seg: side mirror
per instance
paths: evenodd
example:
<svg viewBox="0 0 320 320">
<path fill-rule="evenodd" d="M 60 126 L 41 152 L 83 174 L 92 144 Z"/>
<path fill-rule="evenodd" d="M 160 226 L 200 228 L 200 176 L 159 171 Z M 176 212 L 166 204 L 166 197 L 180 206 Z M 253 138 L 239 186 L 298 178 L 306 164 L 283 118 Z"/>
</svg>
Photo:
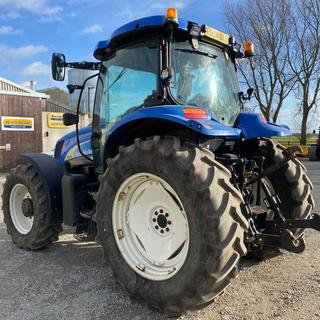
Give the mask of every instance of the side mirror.
<svg viewBox="0 0 320 320">
<path fill-rule="evenodd" d="M 59 81 L 63 81 L 65 77 L 65 57 L 63 54 L 59 53 L 53 53 L 52 56 L 51 66 L 52 76 L 54 80 Z"/>
<path fill-rule="evenodd" d="M 66 126 L 75 125 L 73 124 L 78 124 L 79 122 L 79 116 L 77 114 L 69 113 L 64 113 L 63 116 L 63 124 Z"/>
</svg>

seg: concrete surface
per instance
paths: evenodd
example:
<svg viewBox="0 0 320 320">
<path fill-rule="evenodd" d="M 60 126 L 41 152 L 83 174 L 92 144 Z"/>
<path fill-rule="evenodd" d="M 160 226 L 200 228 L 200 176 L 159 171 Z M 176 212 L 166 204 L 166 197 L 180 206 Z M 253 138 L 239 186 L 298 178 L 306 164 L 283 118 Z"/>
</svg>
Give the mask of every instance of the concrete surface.
<svg viewBox="0 0 320 320">
<path fill-rule="evenodd" d="M 0 223 L 0 319 L 5 320 L 82 319 L 166 319 L 166 317 L 147 308 L 128 298 L 120 287 L 116 284 L 108 267 L 102 264 L 100 248 L 96 243 L 81 243 L 74 241 L 70 234 L 65 234 L 51 248 L 35 252 L 20 250 L 12 244 L 6 232 L 4 224 Z M 307 231 L 308 248 L 301 256 L 287 253 L 267 261 L 259 263 L 246 260 L 242 261 L 240 267 L 242 271 L 239 276 L 231 285 L 224 296 L 218 298 L 215 303 L 198 312 L 185 314 L 181 319 L 262 320 L 266 319 L 307 320 L 320 319 L 319 299 L 320 293 L 320 235 L 313 231 Z M 314 195 L 316 202 L 315 211 L 319 210 L 320 198 L 320 162 L 303 161 L 309 170 L 311 179 L 315 186 Z M 0 182 L 4 178 L 0 175 Z"/>
</svg>

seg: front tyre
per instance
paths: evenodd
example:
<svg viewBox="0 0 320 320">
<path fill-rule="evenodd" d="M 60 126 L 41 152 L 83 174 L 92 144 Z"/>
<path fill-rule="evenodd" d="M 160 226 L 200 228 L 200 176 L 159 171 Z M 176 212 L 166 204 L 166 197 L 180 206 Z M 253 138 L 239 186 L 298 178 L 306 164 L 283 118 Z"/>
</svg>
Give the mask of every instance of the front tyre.
<svg viewBox="0 0 320 320">
<path fill-rule="evenodd" d="M 149 305 L 171 315 L 177 315 L 186 311 L 200 308 L 208 304 L 227 287 L 231 280 L 237 273 L 237 265 L 241 256 L 247 254 L 243 241 L 244 233 L 247 228 L 247 222 L 241 214 L 242 195 L 230 184 L 230 171 L 214 160 L 214 155 L 207 150 L 189 143 L 181 144 L 178 138 L 169 138 L 161 139 L 157 136 L 145 141 L 136 140 L 134 144 L 120 149 L 119 154 L 113 159 L 108 161 L 108 168 L 102 179 L 97 201 L 97 217 L 98 237 L 106 257 L 116 278 L 129 294 L 144 301 Z"/>
<path fill-rule="evenodd" d="M 2 202 L 2 206 L 4 217 L 4 221 L 7 227 L 8 234 L 10 235 L 14 243 L 21 248 L 33 250 L 40 249 L 50 244 L 54 241 L 58 240 L 58 235 L 62 230 L 61 225 L 47 225 L 46 221 L 47 213 L 47 195 L 41 180 L 39 176 L 30 163 L 25 165 L 20 165 L 13 169 L 7 177 L 3 187 Z"/>
</svg>

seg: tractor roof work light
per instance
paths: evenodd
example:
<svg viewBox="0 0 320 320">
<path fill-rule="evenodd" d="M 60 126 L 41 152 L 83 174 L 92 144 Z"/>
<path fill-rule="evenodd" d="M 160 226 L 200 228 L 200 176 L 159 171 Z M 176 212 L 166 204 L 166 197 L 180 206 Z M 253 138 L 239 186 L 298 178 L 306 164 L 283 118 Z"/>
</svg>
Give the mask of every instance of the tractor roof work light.
<svg viewBox="0 0 320 320">
<path fill-rule="evenodd" d="M 178 10 L 175 8 L 169 8 L 167 9 L 166 18 L 167 22 L 172 22 L 178 24 Z"/>
<path fill-rule="evenodd" d="M 244 44 L 244 51 L 245 57 L 250 58 L 248 57 L 253 57 L 255 55 L 254 50 L 254 46 L 252 42 L 250 41 L 246 41 Z"/>
</svg>

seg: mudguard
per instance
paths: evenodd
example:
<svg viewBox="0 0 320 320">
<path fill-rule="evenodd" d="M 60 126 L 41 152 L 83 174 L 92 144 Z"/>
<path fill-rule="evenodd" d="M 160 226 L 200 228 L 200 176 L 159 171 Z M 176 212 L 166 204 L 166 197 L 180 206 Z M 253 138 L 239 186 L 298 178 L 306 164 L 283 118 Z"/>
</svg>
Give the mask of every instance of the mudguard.
<svg viewBox="0 0 320 320">
<path fill-rule="evenodd" d="M 293 135 L 289 127 L 285 125 L 280 125 L 266 121 L 262 115 L 258 113 L 243 112 L 239 114 L 239 115 L 235 123 L 235 127 L 241 130 L 241 135 L 247 139 L 264 137 L 287 136 Z"/>
<path fill-rule="evenodd" d="M 153 107 L 141 108 L 123 115 L 123 116 L 108 124 L 102 131 L 102 138 L 108 148 L 108 141 L 112 140 L 112 137 L 117 137 L 117 133 L 121 130 L 126 130 L 130 125 L 134 126 L 138 121 L 156 119 L 168 121 L 168 126 L 170 123 L 176 123 L 194 131 L 199 134 L 209 137 L 223 137 L 228 140 L 234 140 L 242 137 L 247 139 L 264 137 L 285 136 L 293 135 L 288 126 L 275 124 L 267 121 L 258 113 L 241 112 L 232 127 L 218 121 L 207 113 L 207 117 L 198 119 L 191 119 L 186 117 L 183 110 L 187 106 L 179 105 L 163 105 Z M 81 156 L 78 149 L 75 131 L 71 132 L 59 140 L 57 144 L 63 143 L 58 161 L 61 165 L 67 160 Z M 79 137 L 82 151 L 88 155 L 92 154 L 91 141 L 92 127 L 90 126 L 79 130 Z"/>
<path fill-rule="evenodd" d="M 34 168 L 40 177 L 45 189 L 47 196 L 47 224 L 49 225 L 58 224 L 63 222 L 62 201 L 61 181 L 64 171 L 63 165 L 49 155 L 41 153 L 25 153 L 19 155 L 32 164 Z"/>
<path fill-rule="evenodd" d="M 160 106 L 151 107 L 145 108 L 141 108 L 124 116 L 118 121 L 111 126 L 109 124 L 109 129 L 107 128 L 106 140 L 118 129 L 122 126 L 135 121 L 146 119 L 158 119 L 167 120 L 176 123 L 180 124 L 200 134 L 210 136 L 235 138 L 239 136 L 240 131 L 227 125 L 220 122 L 210 116 L 208 112 L 208 117 L 197 119 L 187 118 L 184 113 L 183 109 L 189 107 L 181 105 L 162 105 Z"/>
</svg>

